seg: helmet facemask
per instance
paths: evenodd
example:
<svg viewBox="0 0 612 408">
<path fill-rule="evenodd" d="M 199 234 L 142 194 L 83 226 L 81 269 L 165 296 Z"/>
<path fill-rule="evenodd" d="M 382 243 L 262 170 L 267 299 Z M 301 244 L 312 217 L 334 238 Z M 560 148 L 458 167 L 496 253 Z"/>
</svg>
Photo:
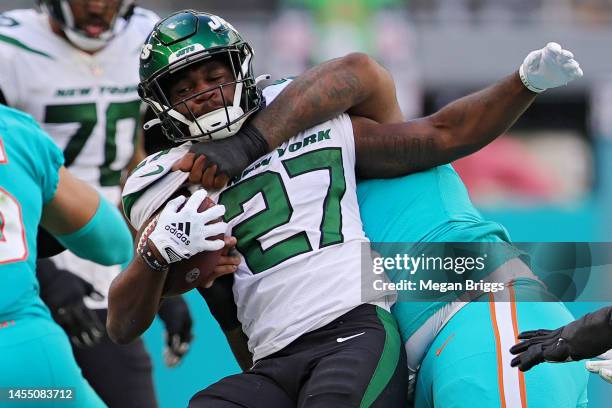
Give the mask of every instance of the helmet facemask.
<svg viewBox="0 0 612 408">
<path fill-rule="evenodd" d="M 77 27 L 73 11 L 70 4 L 72 0 L 39 0 L 39 5 L 42 11 L 56 21 L 60 26 L 70 42 L 80 49 L 91 52 L 99 50 L 103 48 L 118 34 L 125 28 L 133 13 L 134 5 L 134 0 L 123 0 L 119 2 L 119 6 L 117 12 L 110 23 L 109 29 L 95 37 L 90 36 L 83 30 Z"/>
<path fill-rule="evenodd" d="M 167 138 L 177 143 L 192 140 L 202 141 L 225 138 L 234 135 L 240 128 L 248 117 L 259 108 L 261 101 L 261 96 L 252 73 L 252 49 L 244 42 L 217 50 L 212 49 L 196 51 L 185 57 L 172 62 L 168 67 L 148 81 L 142 83 L 140 90 L 144 101 L 149 104 L 160 119 L 152 122 L 161 123 L 163 131 Z M 169 86 L 175 73 L 194 65 L 208 62 L 214 60 L 223 61 L 233 75 L 232 81 L 217 85 L 191 95 L 174 103 L 170 103 Z M 223 106 L 217 109 L 199 116 L 192 111 L 187 102 L 204 94 L 216 91 L 220 92 Z M 231 103 L 226 97 L 223 90 L 231 85 L 235 86 Z M 179 106 L 187 114 L 183 114 L 178 111 Z M 153 123 L 149 122 L 148 127 Z"/>
</svg>

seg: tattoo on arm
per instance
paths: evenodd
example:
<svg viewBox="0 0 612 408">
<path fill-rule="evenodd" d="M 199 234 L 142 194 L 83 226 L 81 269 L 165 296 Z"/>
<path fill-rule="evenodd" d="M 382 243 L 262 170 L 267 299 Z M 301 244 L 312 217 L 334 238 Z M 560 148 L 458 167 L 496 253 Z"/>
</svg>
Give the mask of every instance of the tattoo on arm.
<svg viewBox="0 0 612 408">
<path fill-rule="evenodd" d="M 442 162 L 444 156 L 440 153 L 438 144 L 431 133 L 415 131 L 407 132 L 398 125 L 385 127 L 390 131 L 384 134 L 378 132 L 361 132 L 356 141 L 357 171 L 360 178 L 374 178 L 393 177 L 415 172 L 430 167 L 432 162 Z"/>
<path fill-rule="evenodd" d="M 357 75 L 349 70 L 341 68 L 339 60 L 333 60 L 311 69 L 293 81 L 280 94 L 270 105 L 253 119 L 252 123 L 256 128 L 264 130 L 269 147 L 274 148 L 299 132 L 330 119 L 346 111 L 365 97 L 366 91 L 362 82 Z"/>
</svg>

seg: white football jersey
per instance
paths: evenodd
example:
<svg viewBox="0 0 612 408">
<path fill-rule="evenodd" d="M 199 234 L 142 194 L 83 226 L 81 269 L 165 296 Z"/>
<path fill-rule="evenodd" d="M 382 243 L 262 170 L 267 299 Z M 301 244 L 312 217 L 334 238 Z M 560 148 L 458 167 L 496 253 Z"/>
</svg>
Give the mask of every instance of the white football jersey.
<svg viewBox="0 0 612 408">
<path fill-rule="evenodd" d="M 389 309 L 394 292 L 362 290 L 362 266 L 371 271 L 371 259 L 362 225 L 356 196 L 355 151 L 352 125 L 349 116 L 344 114 L 297 135 L 247 168 L 239 179 L 220 191 L 210 194 L 211 199 L 226 206 L 225 220 L 229 226 L 228 234 L 236 236 L 242 261 L 235 275 L 234 296 L 238 309 L 238 317 L 249 340 L 249 347 L 257 360 L 280 350 L 300 336 L 327 324 L 360 304 L 373 303 Z M 123 193 L 124 207 L 131 222 L 138 228 L 187 180 L 187 173 L 169 171 L 169 167 L 190 148 L 190 141 L 176 148 L 150 156 L 129 178 Z M 268 103 L 280 92 L 284 85 L 267 87 L 263 93 Z"/>
<path fill-rule="evenodd" d="M 32 115 L 52 137 L 64 153 L 66 166 L 76 175 L 97 189 L 114 204 L 120 200 L 120 174 L 133 156 L 135 137 L 139 127 L 141 102 L 137 92 L 139 80 L 139 55 L 142 45 L 159 17 L 148 10 L 137 7 L 126 28 L 104 48 L 92 55 L 83 52 L 64 39 L 52 32 L 47 16 L 32 9 L 10 11 L 0 15 L 0 89 L 9 105 Z M 101 267 L 66 252 L 53 259 L 59 265 L 91 282 L 99 292 L 106 294 L 110 283 L 119 271 L 119 267 Z M 94 302 L 86 300 L 91 307 L 106 307 L 106 301 Z"/>
<path fill-rule="evenodd" d="M 97 187 L 115 187 L 108 197 L 117 203 L 120 197 L 116 187 L 119 183 L 120 172 L 124 169 L 134 153 L 134 139 L 139 123 L 141 102 L 136 90 L 139 80 L 139 55 L 142 45 L 158 19 L 154 13 L 137 7 L 127 27 L 103 49 L 92 55 L 85 53 L 51 31 L 47 16 L 32 9 L 11 11 L 3 14 L 0 23 L 0 87 L 9 105 L 32 115 L 53 138 L 64 153 L 67 167 L 80 178 Z"/>
</svg>

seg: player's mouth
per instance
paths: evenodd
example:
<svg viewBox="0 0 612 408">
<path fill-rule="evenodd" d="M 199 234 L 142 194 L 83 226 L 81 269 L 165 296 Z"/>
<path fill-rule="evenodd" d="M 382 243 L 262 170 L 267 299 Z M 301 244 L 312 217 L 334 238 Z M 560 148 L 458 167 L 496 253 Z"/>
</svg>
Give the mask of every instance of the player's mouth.
<svg viewBox="0 0 612 408">
<path fill-rule="evenodd" d="M 83 30 L 83 31 L 87 36 L 95 38 L 99 37 L 100 35 L 108 30 L 108 26 L 104 24 L 98 23 L 92 23 L 84 25 Z"/>
</svg>

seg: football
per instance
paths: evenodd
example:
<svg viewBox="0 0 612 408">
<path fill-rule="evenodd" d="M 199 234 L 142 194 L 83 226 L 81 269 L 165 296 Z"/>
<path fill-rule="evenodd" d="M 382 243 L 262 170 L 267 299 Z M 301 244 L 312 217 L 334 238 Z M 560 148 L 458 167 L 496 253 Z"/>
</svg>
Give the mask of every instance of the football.
<svg viewBox="0 0 612 408">
<path fill-rule="evenodd" d="M 212 273 L 218 262 L 223 249 L 216 251 L 208 251 L 202 252 L 188 259 L 172 263 L 167 276 L 162 293 L 162 297 L 178 296 L 204 284 Z M 198 208 L 198 212 L 202 212 L 216 204 L 210 198 L 206 197 Z M 216 239 L 223 239 L 223 233 L 214 237 Z M 213 222 L 222 221 L 220 218 Z M 136 242 L 140 239 L 141 231 Z"/>
</svg>

